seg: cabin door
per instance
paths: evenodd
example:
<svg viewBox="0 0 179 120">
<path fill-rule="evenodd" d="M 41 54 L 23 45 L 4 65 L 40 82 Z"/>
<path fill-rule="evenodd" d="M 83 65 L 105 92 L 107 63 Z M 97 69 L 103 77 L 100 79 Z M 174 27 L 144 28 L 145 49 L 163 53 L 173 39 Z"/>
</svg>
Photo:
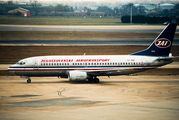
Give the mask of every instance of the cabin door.
<svg viewBox="0 0 179 120">
<path fill-rule="evenodd" d="M 38 59 L 34 59 L 33 62 L 33 69 L 38 69 L 39 65 L 38 67 Z"/>
</svg>

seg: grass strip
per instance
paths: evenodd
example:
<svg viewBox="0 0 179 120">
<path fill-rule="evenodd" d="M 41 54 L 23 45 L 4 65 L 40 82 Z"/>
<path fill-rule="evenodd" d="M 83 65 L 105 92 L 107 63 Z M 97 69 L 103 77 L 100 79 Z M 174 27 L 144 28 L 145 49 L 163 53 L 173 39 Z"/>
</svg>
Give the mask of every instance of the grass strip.
<svg viewBox="0 0 179 120">
<path fill-rule="evenodd" d="M 120 18 L 86 18 L 82 17 L 77 18 L 71 17 L 40 17 L 23 17 L 7 16 L 0 16 L 0 24 L 4 24 L 19 25 L 49 25 L 122 25 L 127 25 L 122 23 Z"/>
<path fill-rule="evenodd" d="M 157 37 L 158 35 L 158 33 L 127 33 L 109 32 L 84 32 L 70 31 L 72 32 L 64 31 L 0 31 L 0 39 L 36 39 L 41 40 L 48 39 L 46 40 L 59 39 L 66 39 L 73 40 L 79 39 L 77 40 L 85 39 L 89 40 L 90 39 L 124 39 L 145 39 L 149 38 L 153 39 Z M 179 38 L 179 33 L 176 33 L 175 38 Z M 132 38 L 131 37 L 132 35 Z"/>
</svg>

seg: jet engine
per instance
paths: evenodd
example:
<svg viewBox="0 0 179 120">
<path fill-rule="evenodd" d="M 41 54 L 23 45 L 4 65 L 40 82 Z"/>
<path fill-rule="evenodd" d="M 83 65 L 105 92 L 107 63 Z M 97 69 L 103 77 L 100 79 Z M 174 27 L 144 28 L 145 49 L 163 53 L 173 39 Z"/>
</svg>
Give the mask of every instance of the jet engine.
<svg viewBox="0 0 179 120">
<path fill-rule="evenodd" d="M 69 80 L 72 81 L 80 81 L 88 79 L 86 78 L 88 77 L 86 72 L 72 71 L 70 71 L 68 77 Z"/>
</svg>

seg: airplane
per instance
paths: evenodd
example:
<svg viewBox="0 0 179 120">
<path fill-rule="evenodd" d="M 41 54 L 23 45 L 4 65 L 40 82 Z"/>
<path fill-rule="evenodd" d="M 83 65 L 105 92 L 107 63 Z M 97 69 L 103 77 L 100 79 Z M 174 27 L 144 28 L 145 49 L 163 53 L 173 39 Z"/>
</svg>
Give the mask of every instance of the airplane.
<svg viewBox="0 0 179 120">
<path fill-rule="evenodd" d="M 147 49 L 127 55 L 87 55 L 63 56 L 44 56 L 30 57 L 19 61 L 15 64 L 9 67 L 8 71 L 12 72 L 18 75 L 22 78 L 28 78 L 27 83 L 31 83 L 30 77 L 39 77 L 56 76 L 60 78 L 67 78 L 71 81 L 84 81 L 88 80 L 90 82 L 98 83 L 99 81 L 98 76 L 107 76 L 128 75 L 134 73 L 140 72 L 156 68 L 173 62 L 175 57 L 173 57 L 170 51 L 172 45 L 175 32 L 177 25 L 176 21 L 172 21 L 174 22 L 169 23 L 165 28 L 152 43 Z"/>
</svg>

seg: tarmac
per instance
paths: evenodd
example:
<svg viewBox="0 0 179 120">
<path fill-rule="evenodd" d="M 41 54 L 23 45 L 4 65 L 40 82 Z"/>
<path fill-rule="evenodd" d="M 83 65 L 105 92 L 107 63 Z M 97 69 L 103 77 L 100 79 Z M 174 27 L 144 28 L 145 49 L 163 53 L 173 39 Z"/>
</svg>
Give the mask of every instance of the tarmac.
<svg viewBox="0 0 179 120">
<path fill-rule="evenodd" d="M 142 120 L 144 119 L 149 120 L 153 119 L 162 120 L 175 120 L 179 118 L 179 75 L 174 75 L 170 76 L 116 76 L 108 78 L 109 77 L 98 77 L 102 81 L 98 84 L 91 83 L 85 82 L 71 82 L 66 79 L 59 79 L 56 77 L 33 77 L 30 84 L 26 83 L 26 79 L 23 79 L 18 76 L 0 76 L 0 119 L 12 119 L 16 120 L 23 119 L 29 120 L 34 119 L 38 120 L 41 119 L 45 120 L 50 119 L 60 119 L 65 120 L 69 119 L 78 120 L 82 119 L 91 120 L 111 120 L 118 119 L 125 120 L 131 119 Z"/>
<path fill-rule="evenodd" d="M 18 76 L 0 76 L 0 119 L 11 119 L 16 120 L 23 119 L 27 120 L 36 119 L 36 120 L 59 119 L 65 120 L 69 119 L 78 120 L 82 119 L 91 120 L 106 120 L 104 119 L 110 120 L 119 119 L 123 120 L 127 119 L 148 120 L 154 119 L 163 120 L 173 120 L 178 119 L 179 115 L 179 75 L 138 75 L 136 76 L 113 76 L 109 78 L 107 76 L 103 77 L 99 77 L 100 81 L 98 84 L 86 82 L 71 82 L 67 79 L 59 79 L 56 77 L 31 77 L 32 83 L 27 83 L 25 79 Z M 174 62 L 165 66 L 161 67 L 161 69 L 170 68 L 179 68 L 179 62 Z M 11 64 L 0 64 L 0 70 L 6 70 Z"/>
</svg>

